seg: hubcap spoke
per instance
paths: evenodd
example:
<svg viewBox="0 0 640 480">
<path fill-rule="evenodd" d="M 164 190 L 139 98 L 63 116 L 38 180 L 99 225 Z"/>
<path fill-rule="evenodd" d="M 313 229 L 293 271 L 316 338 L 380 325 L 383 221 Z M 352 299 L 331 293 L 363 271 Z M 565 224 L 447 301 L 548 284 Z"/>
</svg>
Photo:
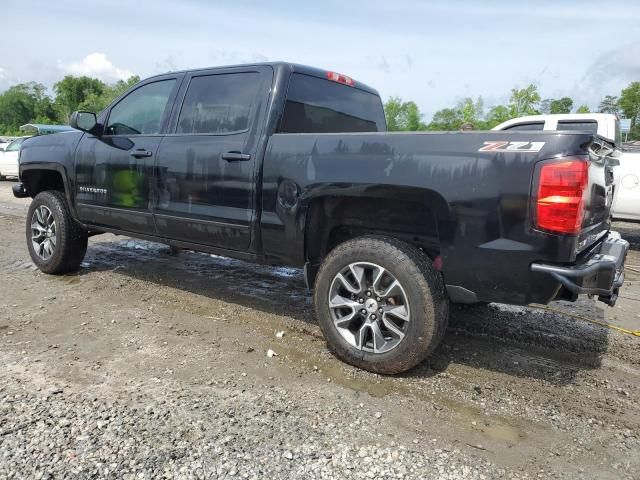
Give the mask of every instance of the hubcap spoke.
<svg viewBox="0 0 640 480">
<path fill-rule="evenodd" d="M 387 307 L 384 312 L 384 316 L 390 315 L 405 322 L 409 322 L 409 314 L 406 305 L 399 305 L 397 306 Z"/>
<path fill-rule="evenodd" d="M 405 334 L 405 333 L 396 326 L 393 322 L 388 320 L 385 315 L 382 320 L 385 326 L 398 340 L 402 340 L 404 338 Z"/>
<path fill-rule="evenodd" d="M 330 287 L 328 305 L 334 326 L 345 341 L 359 350 L 374 353 L 384 353 L 396 348 L 406 335 L 410 319 L 410 311 L 407 297 L 403 287 L 390 271 L 379 265 L 368 262 L 355 262 L 346 266 L 336 274 Z"/>
<path fill-rule="evenodd" d="M 370 325 L 372 333 L 373 341 L 373 349 L 374 353 L 378 353 L 383 351 L 386 341 L 377 322 L 372 322 Z"/>
<path fill-rule="evenodd" d="M 345 276 L 340 273 L 336 276 L 334 281 L 336 281 L 340 282 L 342 286 L 350 292 L 354 294 L 357 294 L 361 292 L 360 288 L 356 287 L 353 285 L 351 283 Z"/>
<path fill-rule="evenodd" d="M 379 296 L 384 298 L 393 296 L 394 295 L 398 294 L 401 289 L 401 287 L 398 281 L 394 280 L 385 290 L 379 293 Z"/>
</svg>

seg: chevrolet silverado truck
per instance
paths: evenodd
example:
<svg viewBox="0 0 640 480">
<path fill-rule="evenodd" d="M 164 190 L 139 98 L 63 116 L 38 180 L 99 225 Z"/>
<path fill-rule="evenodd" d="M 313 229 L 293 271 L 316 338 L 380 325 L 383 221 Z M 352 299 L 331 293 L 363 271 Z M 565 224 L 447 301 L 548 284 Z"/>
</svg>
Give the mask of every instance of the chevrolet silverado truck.
<svg viewBox="0 0 640 480">
<path fill-rule="evenodd" d="M 621 285 L 628 243 L 610 229 L 612 144 L 596 134 L 582 131 L 527 132 L 387 133 L 382 102 L 375 90 L 345 75 L 288 63 L 267 63 L 167 73 L 141 81 L 100 113 L 74 112 L 70 122 L 77 131 L 26 139 L 20 154 L 20 183 L 13 188 L 15 196 L 32 198 L 26 225 L 26 241 L 33 262 L 45 273 L 60 274 L 78 269 L 86 251 L 88 236 L 108 232 L 160 242 L 178 249 L 192 249 L 266 264 L 302 267 L 308 287 L 313 289 L 316 316 L 330 349 L 345 362 L 386 375 L 405 371 L 425 359 L 444 338 L 450 303 L 502 302 L 512 304 L 546 303 L 558 299 L 575 300 L 579 294 L 593 295 L 613 306 Z"/>
</svg>

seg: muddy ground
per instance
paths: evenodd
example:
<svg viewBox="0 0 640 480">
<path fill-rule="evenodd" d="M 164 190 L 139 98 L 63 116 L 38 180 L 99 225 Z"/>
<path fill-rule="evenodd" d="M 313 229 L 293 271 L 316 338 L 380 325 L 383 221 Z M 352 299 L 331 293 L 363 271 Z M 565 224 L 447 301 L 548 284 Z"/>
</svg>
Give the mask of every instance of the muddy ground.
<svg viewBox="0 0 640 480">
<path fill-rule="evenodd" d="M 298 270 L 257 266 L 229 259 L 187 251 L 174 256 L 162 245 L 108 235 L 93 237 L 79 273 L 60 277 L 44 275 L 32 266 L 23 240 L 26 204 L 9 196 L 9 182 L 1 182 L 0 195 L 0 478 L 159 478 L 507 478 L 640 478 L 640 338 L 589 322 L 584 318 L 632 329 L 640 329 L 640 251 L 630 251 L 626 283 L 615 309 L 585 298 L 577 304 L 555 302 L 546 310 L 493 304 L 475 308 L 454 308 L 445 341 L 432 358 L 403 376 L 383 377 L 344 365 L 329 354 L 313 316 L 311 299 Z M 617 225 L 639 250 L 640 224 L 624 223 Z"/>
</svg>

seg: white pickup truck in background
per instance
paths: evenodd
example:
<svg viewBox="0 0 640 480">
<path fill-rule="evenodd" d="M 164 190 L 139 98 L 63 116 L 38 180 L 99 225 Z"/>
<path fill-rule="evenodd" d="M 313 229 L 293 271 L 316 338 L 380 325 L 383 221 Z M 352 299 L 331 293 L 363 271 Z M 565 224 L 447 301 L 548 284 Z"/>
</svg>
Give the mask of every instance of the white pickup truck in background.
<svg viewBox="0 0 640 480">
<path fill-rule="evenodd" d="M 618 118 L 612 114 L 591 113 L 587 114 L 551 114 L 520 117 L 503 122 L 492 129 L 498 131 L 582 130 L 593 132 L 614 142 L 618 150 L 617 158 L 621 164 L 613 169 L 614 181 L 614 196 L 611 212 L 614 219 L 635 220 L 640 220 L 640 145 L 635 145 L 634 142 L 622 143 L 622 140 Z"/>
</svg>

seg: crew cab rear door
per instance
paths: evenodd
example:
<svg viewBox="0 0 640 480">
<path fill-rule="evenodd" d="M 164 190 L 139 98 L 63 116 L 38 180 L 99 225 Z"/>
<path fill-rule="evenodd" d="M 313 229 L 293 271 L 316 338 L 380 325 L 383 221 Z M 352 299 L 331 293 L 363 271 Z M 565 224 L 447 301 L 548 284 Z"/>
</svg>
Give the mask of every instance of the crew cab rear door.
<svg viewBox="0 0 640 480">
<path fill-rule="evenodd" d="M 257 171 L 257 149 L 265 123 L 266 108 L 273 75 L 273 69 L 266 65 L 196 71 L 187 74 L 179 93 L 168 134 L 164 138 L 155 162 L 157 198 L 154 210 L 154 217 L 159 234 L 167 238 L 192 243 L 237 250 L 247 249 L 251 239 L 251 227 L 255 214 L 255 182 Z"/>
</svg>

